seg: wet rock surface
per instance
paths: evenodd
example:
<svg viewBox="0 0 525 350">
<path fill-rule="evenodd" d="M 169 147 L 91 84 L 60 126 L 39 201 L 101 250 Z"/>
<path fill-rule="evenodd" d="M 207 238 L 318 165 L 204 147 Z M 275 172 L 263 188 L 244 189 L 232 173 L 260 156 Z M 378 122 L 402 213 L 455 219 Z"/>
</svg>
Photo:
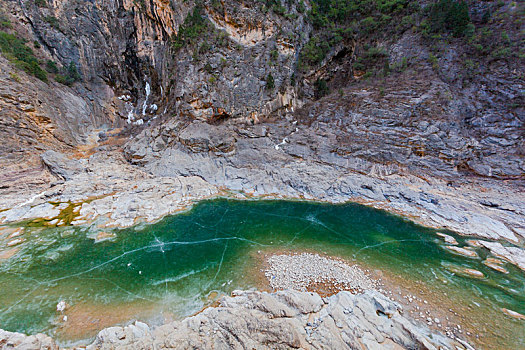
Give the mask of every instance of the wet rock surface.
<svg viewBox="0 0 525 350">
<path fill-rule="evenodd" d="M 498 257 L 502 258 L 515 265 L 525 271 L 525 250 L 518 247 L 510 246 L 505 246 L 498 242 L 478 241 L 481 245 L 488 249 L 491 253 Z"/>
</svg>

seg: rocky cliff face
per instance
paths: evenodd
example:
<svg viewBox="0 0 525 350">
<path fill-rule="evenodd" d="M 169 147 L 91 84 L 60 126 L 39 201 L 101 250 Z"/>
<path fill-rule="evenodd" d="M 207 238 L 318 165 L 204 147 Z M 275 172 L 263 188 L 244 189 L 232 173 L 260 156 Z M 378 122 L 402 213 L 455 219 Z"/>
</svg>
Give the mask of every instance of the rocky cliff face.
<svg viewBox="0 0 525 350">
<path fill-rule="evenodd" d="M 80 69 L 83 83 L 97 101 L 93 106 L 114 104 L 116 113 L 125 119 L 131 111 L 134 115 L 132 119 L 148 119 L 156 115 L 187 114 L 194 118 L 209 119 L 220 115 L 243 117 L 271 113 L 277 106 L 270 105 L 278 93 L 264 89 L 268 74 L 273 74 L 276 86 L 284 85 L 280 95 L 286 95 L 286 87 L 294 69 L 294 62 L 303 41 L 299 36 L 309 33 L 304 14 L 292 21 L 270 12 L 265 14 L 258 2 L 198 3 L 161 0 L 149 1 L 120 0 L 87 2 L 79 1 L 52 1 L 40 3 L 32 1 L 11 1 L 11 8 L 26 24 L 29 36 L 42 44 L 44 53 L 64 65 L 74 62 Z M 114 98 L 122 95 L 120 101 L 129 102 L 124 107 Z M 292 5 L 289 13 L 298 15 Z M 95 111 L 107 116 L 110 111 Z M 113 93 L 100 94 L 107 89 Z"/>
<path fill-rule="evenodd" d="M 328 13 L 319 2 L 198 1 L 132 0 L 61 1 L 2 0 L 2 31 L 26 40 L 40 65 L 48 70 L 47 82 L 23 72 L 4 47 L 0 63 L 3 152 L 2 193 L 14 195 L 29 186 L 39 192 L 54 179 L 38 156 L 48 149 L 70 152 L 106 141 L 108 129 L 116 128 L 130 138 L 123 152 L 130 163 L 161 176 L 196 175 L 213 184 L 261 194 L 286 193 L 324 198 L 340 172 L 374 176 L 402 174 L 446 179 L 451 185 L 470 176 L 476 181 L 494 177 L 520 184 L 525 176 L 524 154 L 523 59 L 518 43 L 523 39 L 522 5 L 507 1 L 499 5 L 471 2 L 468 14 L 474 30 L 459 39 L 451 28 L 433 28 L 431 3 L 410 3 L 393 10 L 385 6 L 346 13 L 347 18 Z M 299 164 L 307 162 L 312 170 L 321 167 L 334 176 L 321 176 L 332 184 L 313 190 L 308 182 L 313 170 L 301 173 Z M 296 164 L 287 175 L 284 167 Z M 349 191 L 336 189 L 345 197 Z M 387 24 L 373 22 L 379 18 Z M 360 198 L 364 193 L 353 191 Z"/>
<path fill-rule="evenodd" d="M 263 13 L 264 6 L 256 2 L 204 2 L 197 7 L 193 1 L 133 1 L 129 0 L 65 1 L 2 0 L 2 17 L 6 26 L 3 30 L 25 41 L 36 57 L 50 73 L 48 81 L 44 82 L 16 68 L 5 57 L 0 57 L 2 92 L 2 134 L 5 144 L 2 154 L 4 168 L 8 170 L 1 176 L 10 192 L 20 190 L 20 183 L 31 183 L 36 186 L 49 180 L 37 156 L 45 149 L 65 150 L 99 141 L 98 132 L 125 126 L 131 134 L 138 134 L 145 123 L 157 118 L 185 118 L 212 121 L 233 117 L 254 121 L 277 110 L 292 108 L 300 103 L 289 83 L 298 52 L 309 30 L 303 13 L 293 21 L 272 13 Z M 60 83 L 72 65 L 79 72 L 79 80 L 69 86 Z M 266 89 L 266 81 L 270 73 L 273 78 L 276 89 Z M 295 7 L 290 5 L 291 13 L 297 14 Z"/>
<path fill-rule="evenodd" d="M 478 175 L 505 178 L 523 178 L 523 75 L 520 56 L 515 60 L 505 57 L 505 52 L 521 39 L 517 19 L 522 7 L 511 3 L 499 8 L 472 3 L 470 13 L 475 24 L 484 27 L 470 41 L 482 46 L 491 37 L 483 33 L 497 31 L 511 42 L 488 59 L 466 60 L 472 53 L 464 40 L 453 39 L 445 44 L 430 40 L 406 25 L 390 30 L 392 35 L 373 32 L 362 25 L 347 24 L 354 36 L 341 32 L 342 38 L 329 49 L 317 40 L 320 29 L 309 9 L 320 11 L 317 2 L 262 3 L 255 1 L 240 2 L 155 0 L 145 1 L 120 0 L 66 1 L 2 0 L 3 15 L 17 34 L 32 44 L 38 60 L 56 62 L 58 69 L 74 65 L 80 73 L 80 80 L 70 88 L 54 82 L 45 84 L 25 74 L 19 83 L 13 79 L 7 62 L 3 63 L 5 91 L 15 91 L 25 106 L 13 107 L 9 93 L 1 102 L 6 106 L 5 112 L 16 123 L 19 117 L 42 127 L 43 123 L 57 141 L 48 145 L 73 146 L 88 142 L 90 132 L 121 126 L 137 126 L 130 134 L 138 135 L 152 120 L 161 119 L 160 124 L 197 121 L 216 123 L 233 119 L 242 128 L 243 122 L 256 123 L 271 117 L 287 115 L 291 118 L 298 108 L 331 90 L 334 99 L 304 108 L 300 115 L 307 124 L 321 114 L 338 108 L 338 116 L 369 131 L 370 127 L 356 120 L 356 113 L 364 114 L 367 96 L 341 94 L 345 87 L 372 86 L 383 96 L 386 88 L 394 92 L 384 97 L 413 105 L 410 110 L 398 103 L 396 115 L 404 115 L 397 122 L 413 135 L 391 140 L 389 149 L 380 151 L 380 162 L 403 163 L 395 153 L 406 153 L 406 142 L 410 143 L 409 154 L 439 158 L 435 161 L 420 161 L 432 167 L 444 162 L 456 169 L 472 171 Z M 426 19 L 407 6 L 404 19 L 422 27 Z M 399 134 L 390 121 L 383 121 L 376 134 Z M 506 19 L 502 22 L 486 22 L 486 13 Z M 348 152 L 343 136 L 339 136 L 339 154 Z M 362 77 L 363 69 L 375 76 L 367 81 Z M 389 77 L 381 78 L 379 72 L 382 63 Z M 413 124 L 409 118 L 420 123 L 412 132 Z M 386 101 L 391 112 L 393 101 Z M 315 43 L 322 52 L 315 51 Z M 433 132 L 439 136 L 428 137 Z"/>
</svg>

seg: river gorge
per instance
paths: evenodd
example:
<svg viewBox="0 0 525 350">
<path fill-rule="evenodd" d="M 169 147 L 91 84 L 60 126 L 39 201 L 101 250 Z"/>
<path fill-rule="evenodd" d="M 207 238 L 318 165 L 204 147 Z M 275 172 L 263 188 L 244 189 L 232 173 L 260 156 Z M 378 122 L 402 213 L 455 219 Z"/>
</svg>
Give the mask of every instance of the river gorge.
<svg viewBox="0 0 525 350">
<path fill-rule="evenodd" d="M 0 350 L 235 349 L 525 349 L 525 1 L 420 0 L 0 0 Z"/>
</svg>

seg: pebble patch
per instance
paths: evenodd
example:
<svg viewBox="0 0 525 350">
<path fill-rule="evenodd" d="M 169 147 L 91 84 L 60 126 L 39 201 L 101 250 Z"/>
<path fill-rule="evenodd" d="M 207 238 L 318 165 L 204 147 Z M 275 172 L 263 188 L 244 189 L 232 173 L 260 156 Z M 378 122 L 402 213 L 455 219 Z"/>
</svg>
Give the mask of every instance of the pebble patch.
<svg viewBox="0 0 525 350">
<path fill-rule="evenodd" d="M 270 286 L 275 290 L 280 290 L 293 289 L 301 291 L 306 291 L 312 285 L 327 283 L 335 286 L 339 289 L 364 291 L 363 290 L 376 289 L 376 283 L 364 273 L 364 271 L 357 266 L 352 266 L 338 260 L 326 258 L 316 254 L 304 253 L 294 255 L 275 255 L 271 256 L 267 259 L 269 267 L 264 272 L 269 281 Z"/>
</svg>

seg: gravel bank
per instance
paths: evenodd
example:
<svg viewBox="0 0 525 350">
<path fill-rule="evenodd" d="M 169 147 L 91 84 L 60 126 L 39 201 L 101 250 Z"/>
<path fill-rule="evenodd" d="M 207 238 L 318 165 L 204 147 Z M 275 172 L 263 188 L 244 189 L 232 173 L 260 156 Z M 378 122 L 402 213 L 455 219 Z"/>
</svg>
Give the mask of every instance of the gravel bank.
<svg viewBox="0 0 525 350">
<path fill-rule="evenodd" d="M 359 292 L 366 290 L 376 289 L 377 283 L 365 274 L 365 272 L 357 266 L 352 266 L 338 260 L 324 257 L 317 254 L 307 253 L 301 253 L 299 254 L 272 255 L 267 259 L 268 267 L 264 272 L 269 281 L 270 286 L 275 290 L 284 290 L 291 289 L 305 291 L 317 285 L 332 285 L 338 290 L 351 290 Z"/>
</svg>

